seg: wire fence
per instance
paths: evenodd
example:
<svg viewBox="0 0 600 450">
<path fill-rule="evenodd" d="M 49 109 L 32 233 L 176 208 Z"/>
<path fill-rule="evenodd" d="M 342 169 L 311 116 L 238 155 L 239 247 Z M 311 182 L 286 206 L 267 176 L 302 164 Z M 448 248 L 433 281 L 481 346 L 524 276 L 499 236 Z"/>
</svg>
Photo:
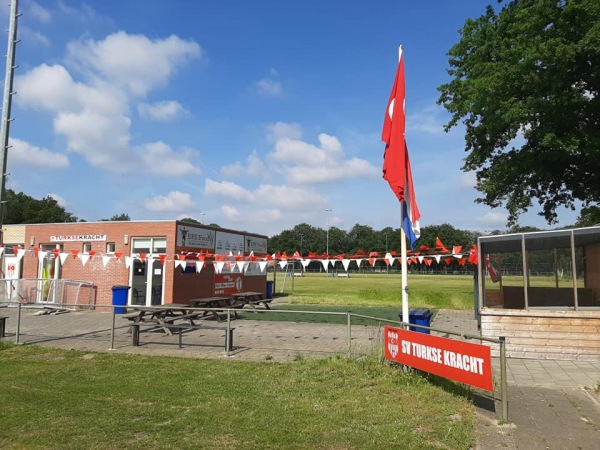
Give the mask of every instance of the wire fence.
<svg viewBox="0 0 600 450">
<path fill-rule="evenodd" d="M 86 351 L 115 351 L 151 355 L 215 358 L 230 357 L 241 360 L 266 361 L 291 361 L 305 356 L 320 357 L 339 355 L 358 357 L 376 354 L 383 355 L 384 324 L 403 328 L 404 324 L 396 321 L 346 312 L 337 312 L 265 309 L 243 309 L 186 308 L 187 314 L 194 313 L 193 325 L 178 325 L 162 323 L 139 323 L 133 320 L 135 313 L 124 311 L 122 306 L 97 305 L 93 308 L 81 308 L 81 303 L 55 305 L 0 302 L 0 338 L 11 340 L 16 344 L 41 345 Z M 410 328 L 455 337 L 462 340 L 477 340 L 488 345 L 500 356 L 501 394 L 504 406 L 506 395 L 506 366 L 504 341 L 411 323 Z M 345 325 L 325 323 L 313 318 L 319 315 L 346 316 Z M 298 315 L 298 322 L 277 321 L 276 314 Z M 273 320 L 251 320 L 259 314 L 273 315 Z M 169 305 L 143 308 L 152 311 L 160 311 L 170 307 Z M 312 315 L 313 322 L 302 321 L 299 316 Z"/>
</svg>

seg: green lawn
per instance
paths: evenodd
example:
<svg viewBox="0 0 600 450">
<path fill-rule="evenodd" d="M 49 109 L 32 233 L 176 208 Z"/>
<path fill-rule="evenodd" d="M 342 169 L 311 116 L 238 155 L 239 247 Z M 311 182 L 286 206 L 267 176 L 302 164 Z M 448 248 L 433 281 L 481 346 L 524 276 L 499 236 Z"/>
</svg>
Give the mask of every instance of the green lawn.
<svg viewBox="0 0 600 450">
<path fill-rule="evenodd" d="M 444 387 L 380 359 L 380 354 L 354 361 L 345 358 L 313 359 L 299 357 L 293 363 L 249 362 L 215 359 L 209 360 L 69 351 L 31 346 L 15 346 L 0 342 L 0 449 L 199 449 L 368 449 L 391 448 L 414 449 L 470 449 L 474 443 L 475 411 L 458 385 L 445 381 Z M 280 294 L 283 277 L 277 279 L 275 308 L 291 310 L 352 312 L 396 321 L 401 307 L 400 276 L 387 275 L 352 276 L 348 279 L 328 278 L 322 274 L 299 278 L 286 280 L 284 295 Z M 409 277 L 410 307 L 470 309 L 473 302 L 472 278 L 463 276 L 438 276 L 416 275 Z M 345 323 L 346 316 L 299 315 L 290 313 L 258 314 L 244 310 L 241 317 L 264 320 L 321 321 Z M 355 325 L 363 319 L 353 319 Z"/>
<path fill-rule="evenodd" d="M 18 347 L 0 343 L 0 448 L 10 449 L 360 449 L 399 448 L 406 449 L 469 449 L 474 442 L 474 410 L 467 400 L 429 383 L 422 377 L 402 371 L 373 357 L 358 361 L 336 358 L 323 360 L 301 359 L 292 363 L 255 363 L 226 360 L 205 360 L 102 353 L 96 354 L 28 346 Z"/>
<path fill-rule="evenodd" d="M 293 304 L 313 304 L 355 306 L 388 307 L 401 308 L 401 280 L 400 275 L 394 274 L 351 274 L 349 278 L 334 278 L 328 277 L 324 274 L 307 274 L 306 276 L 294 278 L 289 277 L 285 278 L 280 274 L 277 278 L 275 289 L 275 294 L 280 296 L 282 287 L 285 294 L 290 296 Z M 409 275 L 408 279 L 409 295 L 409 303 L 411 307 L 424 307 L 432 309 L 459 309 L 464 310 L 473 308 L 473 277 L 461 275 Z"/>
</svg>

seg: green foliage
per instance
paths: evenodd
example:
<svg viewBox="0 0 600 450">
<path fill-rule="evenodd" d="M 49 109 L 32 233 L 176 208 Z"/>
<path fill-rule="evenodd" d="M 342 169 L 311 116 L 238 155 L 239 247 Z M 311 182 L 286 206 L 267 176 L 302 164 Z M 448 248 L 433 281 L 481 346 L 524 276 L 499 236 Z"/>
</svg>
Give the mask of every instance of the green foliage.
<svg viewBox="0 0 600 450">
<path fill-rule="evenodd" d="M 202 223 L 197 220 L 189 217 L 187 217 L 179 220 L 182 222 L 197 224 L 201 224 Z"/>
<path fill-rule="evenodd" d="M 122 214 L 116 214 L 111 217 L 112 218 L 106 219 L 100 219 L 100 221 L 129 221 L 131 220 L 129 215 L 125 213 L 120 213 Z"/>
<path fill-rule="evenodd" d="M 477 19 L 468 19 L 460 31 L 462 39 L 449 50 L 449 74 L 454 78 L 439 88 L 441 95 L 438 101 L 452 114 L 446 130 L 462 122 L 466 128 L 466 157 L 463 171 L 477 171 L 477 189 L 484 195 L 478 201 L 492 207 L 505 206 L 509 213 L 509 224 L 514 224 L 520 214 L 532 207 L 532 199 L 536 197 L 549 224 L 557 221 L 556 208 L 560 206 L 574 208 L 574 202 L 581 201 L 586 207 L 595 204 L 600 197 L 600 3 L 596 0 L 519 0 L 505 3 L 498 12 L 488 6 L 485 14 Z"/>
<path fill-rule="evenodd" d="M 75 222 L 78 220 L 76 216 L 66 211 L 64 207 L 60 206 L 56 200 L 50 196 L 37 200 L 21 192 L 17 193 L 7 188 L 4 199 L 7 205 L 3 208 L 4 215 L 3 220 L 3 224 L 19 224 L 52 223 Z"/>
<path fill-rule="evenodd" d="M 0 447 L 7 449 L 79 449 L 83 448 L 156 449 L 271 449 L 396 448 L 411 449 L 434 448 L 469 449 L 474 444 L 475 412 L 468 400 L 429 383 L 422 377 L 399 370 L 372 357 L 356 361 L 345 358 L 317 359 L 298 357 L 296 362 L 281 364 L 270 362 L 254 363 L 230 360 L 87 353 L 32 346 L 8 346 L 0 344 L 0 378 L 2 406 L 0 410 Z"/>
<path fill-rule="evenodd" d="M 368 225 L 355 224 L 348 232 L 332 226 L 329 231 L 329 255 L 341 254 L 352 255 L 361 250 L 367 252 L 375 251 L 384 254 L 388 251 L 395 251 L 399 253 L 401 249 L 401 236 L 399 228 L 386 227 L 378 232 Z M 301 223 L 290 230 L 285 230 L 278 235 L 270 237 L 268 243 L 268 253 L 286 252 L 289 257 L 296 251 L 301 252 L 304 257 L 310 252 L 321 254 L 326 251 L 327 230 L 316 228 L 305 223 Z M 421 236 L 416 245 L 425 245 L 434 248 L 437 236 L 447 245 L 460 245 L 467 247 L 476 242 L 478 233 L 466 230 L 459 230 L 448 224 L 427 226 L 421 228 Z"/>
<path fill-rule="evenodd" d="M 585 227 L 592 226 L 600 224 L 600 207 L 596 206 L 591 207 L 583 208 L 580 213 L 577 219 L 575 226 L 580 227 Z"/>
</svg>

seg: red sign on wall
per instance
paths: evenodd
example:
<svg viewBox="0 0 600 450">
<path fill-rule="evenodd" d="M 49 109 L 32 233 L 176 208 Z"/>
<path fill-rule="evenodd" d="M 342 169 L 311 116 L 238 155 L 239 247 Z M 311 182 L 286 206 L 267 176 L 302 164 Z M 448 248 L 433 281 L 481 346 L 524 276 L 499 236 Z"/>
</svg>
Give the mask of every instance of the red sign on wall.
<svg viewBox="0 0 600 450">
<path fill-rule="evenodd" d="M 242 291 L 243 283 L 243 275 L 237 273 L 235 274 L 229 273 L 227 274 L 215 274 L 215 295 L 231 295 Z"/>
<path fill-rule="evenodd" d="M 494 391 L 493 384 L 490 347 L 484 345 L 469 343 L 412 331 L 386 326 L 384 332 L 385 358 L 427 372 L 490 391 Z"/>
</svg>

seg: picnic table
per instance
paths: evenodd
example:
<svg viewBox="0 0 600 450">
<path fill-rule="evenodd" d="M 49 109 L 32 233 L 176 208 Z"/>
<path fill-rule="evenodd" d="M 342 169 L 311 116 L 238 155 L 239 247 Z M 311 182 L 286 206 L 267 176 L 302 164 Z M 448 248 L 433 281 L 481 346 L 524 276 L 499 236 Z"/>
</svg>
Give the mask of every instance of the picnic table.
<svg viewBox="0 0 600 450">
<path fill-rule="evenodd" d="M 223 321 L 219 313 L 223 313 L 223 309 L 218 308 L 231 308 L 235 307 L 234 298 L 230 296 L 216 296 L 214 297 L 208 297 L 193 299 L 192 298 L 191 303 L 194 307 L 201 308 L 213 308 L 209 311 L 203 311 L 203 317 L 211 313 L 212 313 L 216 320 L 220 322 Z M 237 318 L 237 312 L 233 311 L 236 318 Z"/>
<path fill-rule="evenodd" d="M 142 323 L 153 323 L 162 328 L 167 335 L 173 335 L 169 326 L 179 320 L 186 320 L 191 326 L 195 325 L 194 320 L 199 318 L 204 313 L 201 311 L 190 311 L 190 305 L 182 304 L 170 304 L 160 307 L 145 307 L 139 306 L 134 308 L 133 312 L 122 316 L 122 317 L 131 321 L 133 326 Z"/>
<path fill-rule="evenodd" d="M 259 292 L 239 292 L 241 293 L 232 294 L 234 301 L 239 305 L 248 305 L 252 308 L 256 308 L 256 305 L 262 304 L 267 308 L 265 309 L 270 309 L 269 303 L 270 303 L 272 299 L 265 298 L 263 293 Z"/>
</svg>

